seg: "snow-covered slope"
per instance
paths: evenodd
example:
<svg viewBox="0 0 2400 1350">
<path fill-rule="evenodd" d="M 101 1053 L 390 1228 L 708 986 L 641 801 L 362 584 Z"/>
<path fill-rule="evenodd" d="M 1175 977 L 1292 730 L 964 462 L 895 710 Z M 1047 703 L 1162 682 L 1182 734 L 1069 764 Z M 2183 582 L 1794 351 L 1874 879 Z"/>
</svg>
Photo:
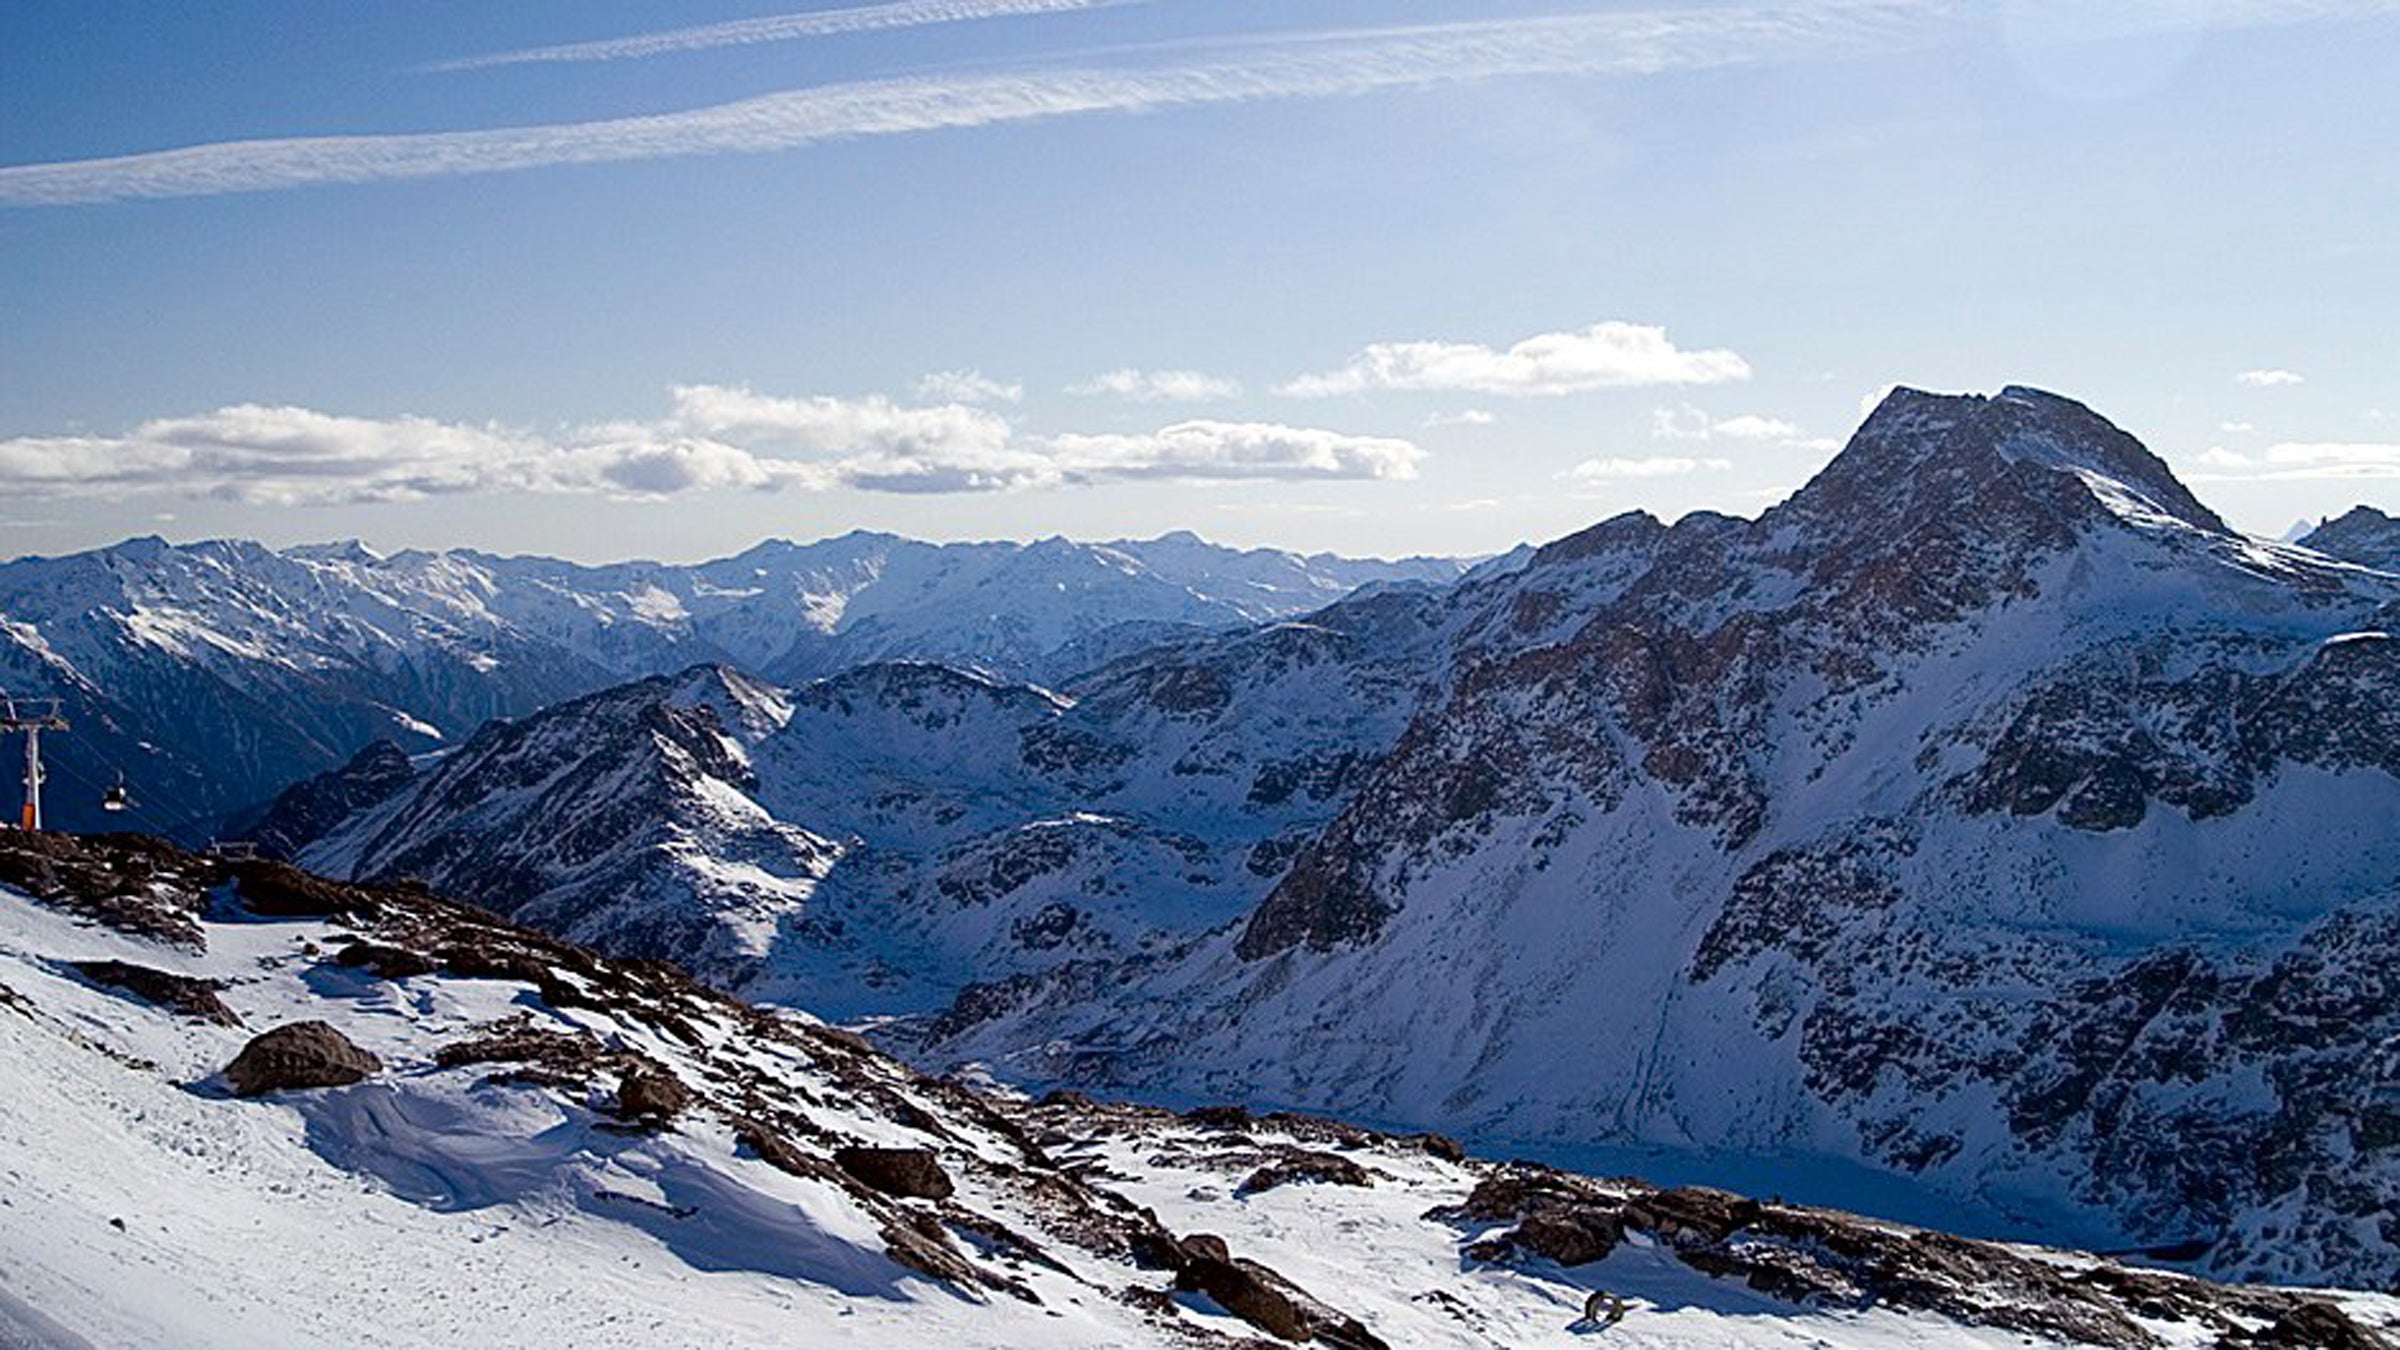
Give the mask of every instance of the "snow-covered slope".
<svg viewBox="0 0 2400 1350">
<path fill-rule="evenodd" d="M 55 740 L 54 820 L 69 827 L 98 827 L 98 792 L 122 770 L 141 805 L 137 824 L 169 834 L 202 836 L 220 819 L 387 736 L 411 752 L 463 735 L 490 717 L 521 714 L 617 683 L 716 660 L 785 678 L 812 678 L 876 659 L 932 659 L 1047 680 L 1158 640 L 1300 613 L 1366 585 L 1449 583 L 1466 564 L 1430 558 L 1383 562 L 1215 547 L 1182 533 L 1144 542 L 935 545 L 859 532 L 807 545 L 772 540 L 734 557 L 684 567 L 639 561 L 598 567 L 470 552 L 375 554 L 354 544 L 274 550 L 236 541 L 175 546 L 146 538 L 83 554 L 0 563 L 0 690 L 66 696 L 76 732 Z"/>
<path fill-rule="evenodd" d="M 1105 1106 L 1069 1095 L 1033 1103 L 921 1076 L 805 1016 L 746 1007 L 654 967 L 622 966 L 414 890 L 337 887 L 271 864 L 222 864 L 131 837 L 83 840 L 0 833 L 0 1344 L 43 1350 L 504 1344 L 531 1347 L 859 1345 L 881 1347 L 1565 1347 L 1592 1336 L 1649 1347 L 2375 1347 L 2400 1314 L 2392 1298 L 2223 1287 L 2064 1252 L 1970 1242 L 1822 1210 L 1476 1160 L 1439 1138 L 1391 1136 L 1315 1118 Z"/>
<path fill-rule="evenodd" d="M 1894 393 L 1823 475 L 1756 522 L 1696 515 L 1663 532 L 1630 582 L 1523 609 L 1523 636 L 1472 651 L 1242 925 L 1124 966 L 974 989 L 918 1043 L 935 1062 L 988 1061 L 1006 1076 L 1339 1108 L 1540 1147 L 1638 1143 L 1708 1156 L 1836 1158 L 1889 1170 L 1976 1205 L 1996 1226 L 2129 1245 L 2187 1244 L 2206 1269 L 2264 1278 L 2400 1281 L 2400 1164 L 2387 1045 L 2400 1028 L 2400 641 L 2400 578 L 2232 534 L 2136 442 L 2078 404 L 2017 388 L 1990 399 Z"/>
</svg>

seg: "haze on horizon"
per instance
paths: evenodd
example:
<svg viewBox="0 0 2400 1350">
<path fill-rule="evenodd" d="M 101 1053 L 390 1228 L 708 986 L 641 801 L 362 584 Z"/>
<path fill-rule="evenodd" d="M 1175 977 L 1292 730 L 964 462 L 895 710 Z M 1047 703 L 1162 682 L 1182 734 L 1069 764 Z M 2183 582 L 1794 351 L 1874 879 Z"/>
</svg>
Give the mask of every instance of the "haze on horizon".
<svg viewBox="0 0 2400 1350">
<path fill-rule="evenodd" d="M 1958 391 L 2032 383 L 2085 401 L 2143 439 L 2234 524 L 2266 535 L 2361 502 L 2400 512 L 2400 407 L 2387 316 L 2400 310 L 2400 168 L 2389 153 L 2400 2 L 2154 0 L 2102 8 L 2051 0 L 1878 0 L 1644 7 L 1549 0 L 950 0 L 469 6 L 346 14 L 279 0 L 227 14 L 29 1 L 0 14 L 0 555 L 65 552 L 144 533 L 685 560 L 865 527 L 925 538 L 1146 537 L 1184 528 L 1221 542 L 1376 555 L 1493 553 L 1625 510 L 1758 512 L 1819 467 L 1889 383 Z"/>
</svg>

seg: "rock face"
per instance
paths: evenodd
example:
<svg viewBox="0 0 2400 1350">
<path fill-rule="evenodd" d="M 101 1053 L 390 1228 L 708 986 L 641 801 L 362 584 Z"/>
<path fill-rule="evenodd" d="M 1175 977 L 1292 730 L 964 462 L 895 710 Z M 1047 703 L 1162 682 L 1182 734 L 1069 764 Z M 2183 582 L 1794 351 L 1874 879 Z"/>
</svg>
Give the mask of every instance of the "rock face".
<svg viewBox="0 0 2400 1350">
<path fill-rule="evenodd" d="M 218 997 L 222 986 L 216 981 L 175 974 L 124 961 L 105 960 L 74 963 L 75 972 L 99 985 L 122 990 L 135 997 L 193 1019 L 225 1026 L 241 1026 L 241 1019 Z"/>
<path fill-rule="evenodd" d="M 382 1071 L 382 1063 L 372 1054 L 355 1045 L 335 1027 L 321 1021 L 304 1021 L 279 1026 L 252 1039 L 223 1072 L 236 1095 L 249 1097 L 290 1090 L 342 1086 L 359 1082 Z"/>
<path fill-rule="evenodd" d="M 228 822 L 227 835 L 249 840 L 270 857 L 289 859 L 346 820 L 391 798 L 414 781 L 416 770 L 405 750 L 389 739 L 371 742 L 341 767 L 291 785 L 253 816 Z"/>
<path fill-rule="evenodd" d="M 1615 522 L 1537 553 L 1508 601 L 1447 640 L 1448 663 L 1412 719 L 1239 926 L 1173 954 L 972 990 L 927 1036 L 932 1059 L 1002 1063 L 1035 1080 L 1356 1109 L 1490 1139 L 1650 1143 L 1715 1153 L 1832 1155 L 1906 1175 L 1933 1192 L 2009 1197 L 2027 1232 L 2058 1222 L 2133 1246 L 2188 1245 L 2211 1270 L 2260 1278 L 2400 1282 L 2400 1136 L 2387 1136 L 2389 950 L 2400 894 L 2400 579 L 2233 534 L 2138 443 L 2079 403 L 2013 388 L 1989 399 L 1896 391 L 1816 480 L 1754 522 L 1699 514 L 1667 527 Z M 1575 588 L 1538 589 L 1550 566 L 1585 568 Z"/>
<path fill-rule="evenodd" d="M 953 1193 L 954 1184 L 933 1152 L 925 1149 L 854 1146 L 836 1150 L 833 1161 L 845 1172 L 879 1192 L 897 1197 L 936 1200 L 946 1199 Z"/>
<path fill-rule="evenodd" d="M 2105 1267 L 2077 1270 L 1898 1225 L 1866 1223 L 1832 1211 L 1758 1201 L 1706 1188 L 1628 1190 L 1555 1171 L 1518 1165 L 1487 1176 L 1464 1202 L 1434 1214 L 1466 1225 L 1514 1225 L 1467 1247 L 1468 1259 L 1513 1265 L 1537 1258 L 1573 1267 L 1604 1259 L 1632 1234 L 1692 1267 L 1770 1295 L 1821 1308 L 1912 1307 L 1959 1315 L 2021 1335 L 2130 1350 L 2159 1343 L 2143 1320 L 2214 1327 L 2228 1344 L 2315 1346 L 2377 1346 L 2383 1338 L 2333 1304 L 2281 1291 L 2255 1290 L 2225 1305 L 2194 1301 L 2183 1282 L 2156 1273 Z"/>
</svg>

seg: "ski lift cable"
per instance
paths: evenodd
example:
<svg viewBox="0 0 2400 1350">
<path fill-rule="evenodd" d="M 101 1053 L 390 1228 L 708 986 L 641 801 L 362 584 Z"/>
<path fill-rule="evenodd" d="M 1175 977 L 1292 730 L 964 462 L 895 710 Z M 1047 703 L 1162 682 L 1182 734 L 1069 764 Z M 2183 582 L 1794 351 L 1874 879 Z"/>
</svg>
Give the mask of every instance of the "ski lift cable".
<svg viewBox="0 0 2400 1350">
<path fill-rule="evenodd" d="M 119 767 L 109 766 L 116 779 L 113 783 L 100 783 L 76 767 L 72 761 L 56 756 L 44 756 L 40 765 L 45 780 L 55 771 L 98 793 L 103 810 L 126 814 L 128 825 L 137 825 L 160 837 L 173 838 L 181 829 L 224 819 L 225 811 L 204 810 L 174 819 L 164 818 L 134 798 Z M 56 710 L 64 701 L 54 696 L 18 696 L 0 689 L 0 722 L 32 718 L 30 709 L 47 707 Z"/>
</svg>

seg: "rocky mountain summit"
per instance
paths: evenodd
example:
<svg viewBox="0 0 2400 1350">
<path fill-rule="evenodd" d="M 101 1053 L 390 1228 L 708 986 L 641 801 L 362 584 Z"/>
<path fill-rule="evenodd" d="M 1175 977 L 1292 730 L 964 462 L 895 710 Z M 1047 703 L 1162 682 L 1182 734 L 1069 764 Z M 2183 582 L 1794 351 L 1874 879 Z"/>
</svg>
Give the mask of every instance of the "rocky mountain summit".
<svg viewBox="0 0 2400 1350">
<path fill-rule="evenodd" d="M 2400 1162 L 2387 1139 L 2390 933 L 2400 913 L 2400 578 L 2233 534 L 2130 437 L 2070 400 L 2017 388 L 1988 399 L 1895 392 L 1816 481 L 1754 522 L 1700 514 L 1660 529 L 1632 525 L 1631 575 L 1550 611 L 1541 635 L 1465 648 L 1438 690 L 1241 924 L 1116 969 L 974 988 L 916 1044 L 935 1062 L 987 1062 L 1020 1079 L 1354 1108 L 1493 1140 L 1631 1142 L 1707 1156 L 1831 1156 L 1898 1173 L 2025 1231 L 2080 1232 L 2109 1245 L 2180 1247 L 2227 1275 L 2390 1285 L 2400 1280 Z"/>
<path fill-rule="evenodd" d="M 1221 1106 L 1175 1112 L 1055 1093 L 1038 1101 L 920 1074 L 804 1014 L 736 1002 L 659 963 L 622 963 L 417 888 L 338 884 L 276 863 L 196 857 L 149 838 L 0 834 L 0 1138 L 10 1170 L 0 1242 L 0 1338 L 40 1346 L 724 1345 L 1323 1347 L 1577 1345 L 1597 1330 L 1656 1346 L 2065 1346 L 2371 1350 L 2390 1344 L 2400 1301 L 2225 1285 L 2073 1253 L 1978 1242 L 1817 1208 L 1478 1159 L 1441 1136 L 1387 1134 L 1323 1118 Z"/>
</svg>

